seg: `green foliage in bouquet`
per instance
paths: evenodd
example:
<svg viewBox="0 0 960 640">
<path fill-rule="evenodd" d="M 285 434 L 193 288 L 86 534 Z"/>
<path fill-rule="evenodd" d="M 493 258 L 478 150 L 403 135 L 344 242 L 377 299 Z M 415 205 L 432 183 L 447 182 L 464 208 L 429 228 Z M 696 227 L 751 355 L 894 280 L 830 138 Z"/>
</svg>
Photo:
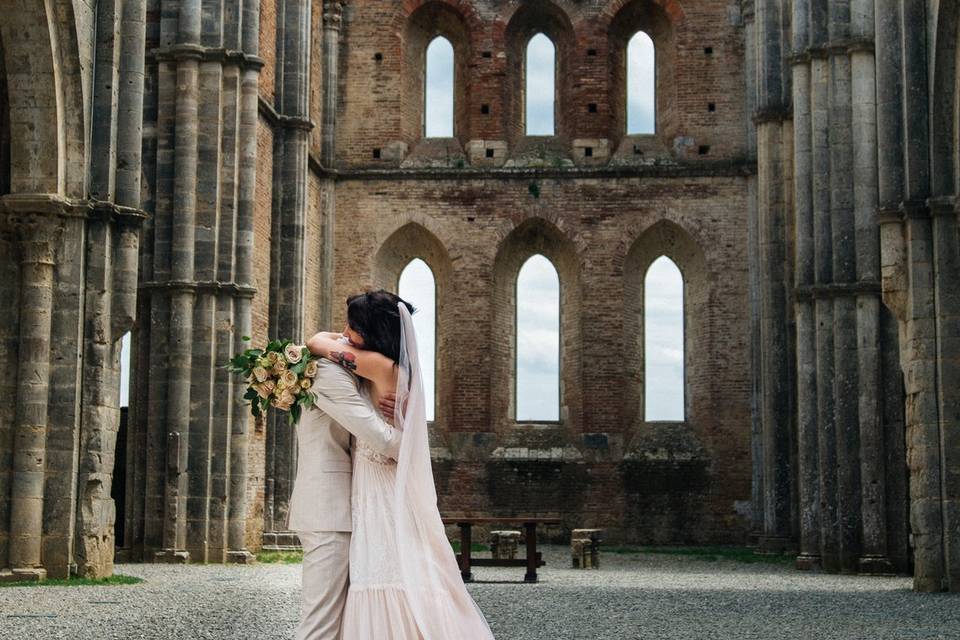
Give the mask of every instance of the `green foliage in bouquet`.
<svg viewBox="0 0 960 640">
<path fill-rule="evenodd" d="M 291 340 L 272 340 L 263 348 L 250 348 L 236 355 L 223 367 L 231 372 L 242 375 L 249 385 L 243 397 L 250 403 L 252 415 L 256 418 L 266 413 L 269 406 L 288 412 L 288 424 L 292 426 L 299 421 L 303 409 L 313 406 L 313 397 L 309 392 L 317 372 L 316 359 L 305 346 L 297 345 Z M 250 338 L 244 335 L 243 340 L 249 342 Z"/>
</svg>

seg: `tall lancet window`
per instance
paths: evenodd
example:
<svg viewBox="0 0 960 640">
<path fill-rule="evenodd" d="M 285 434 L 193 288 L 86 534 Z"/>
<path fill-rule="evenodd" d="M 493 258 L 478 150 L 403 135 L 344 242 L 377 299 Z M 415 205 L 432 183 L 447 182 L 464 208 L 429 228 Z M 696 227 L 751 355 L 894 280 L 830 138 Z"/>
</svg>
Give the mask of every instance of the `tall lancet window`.
<svg viewBox="0 0 960 640">
<path fill-rule="evenodd" d="M 525 61 L 525 135 L 536 136 L 542 135 L 551 136 L 555 134 L 555 99 L 556 53 L 554 44 L 546 35 L 539 33 L 532 37 L 527 45 Z"/>
<path fill-rule="evenodd" d="M 120 384 L 119 405 L 121 408 L 129 406 L 129 392 L 131 373 L 131 351 L 132 347 L 131 340 L 131 333 L 127 332 L 121 339 L 120 372 Z"/>
<path fill-rule="evenodd" d="M 558 421 L 560 408 L 560 283 L 558 274 L 552 263 L 545 257 L 538 254 L 528 259 L 519 271 L 516 287 L 516 420 L 521 421 Z"/>
<path fill-rule="evenodd" d="M 665 256 L 660 256 L 648 269 L 644 282 L 644 295 L 645 421 L 685 421 L 684 346 L 684 287 L 682 274 L 674 262 Z"/>
<path fill-rule="evenodd" d="M 627 134 L 654 134 L 656 130 L 656 73 L 654 44 L 649 35 L 639 30 L 629 41 L 627 49 Z"/>
<path fill-rule="evenodd" d="M 404 269 L 400 276 L 398 287 L 398 295 L 412 304 L 418 311 L 412 316 L 418 342 L 418 351 L 423 380 L 426 403 L 426 419 L 432 422 L 435 418 L 436 392 L 435 376 L 436 350 L 436 287 L 434 275 L 427 263 L 420 259 L 414 259 Z"/>
<path fill-rule="evenodd" d="M 437 36 L 428 46 L 426 52 L 426 72 L 424 110 L 425 136 L 429 138 L 453 137 L 454 133 L 454 50 L 450 42 L 442 36 Z"/>
</svg>

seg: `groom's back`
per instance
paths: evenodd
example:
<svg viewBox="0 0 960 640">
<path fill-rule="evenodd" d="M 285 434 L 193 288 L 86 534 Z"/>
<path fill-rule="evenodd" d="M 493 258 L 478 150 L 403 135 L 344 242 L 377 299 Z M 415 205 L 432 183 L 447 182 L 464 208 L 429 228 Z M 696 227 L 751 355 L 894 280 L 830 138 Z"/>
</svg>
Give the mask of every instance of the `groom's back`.
<svg viewBox="0 0 960 640">
<path fill-rule="evenodd" d="M 351 531 L 350 495 L 352 466 L 350 450 L 350 433 L 319 408 L 311 408 L 304 411 L 296 428 L 298 448 L 296 477 L 290 501 L 287 528 L 294 531 Z M 347 386 L 351 386 L 356 393 L 355 382 L 351 375 L 334 363 L 322 362 L 315 384 L 345 386 L 343 392 L 350 392 Z"/>
</svg>

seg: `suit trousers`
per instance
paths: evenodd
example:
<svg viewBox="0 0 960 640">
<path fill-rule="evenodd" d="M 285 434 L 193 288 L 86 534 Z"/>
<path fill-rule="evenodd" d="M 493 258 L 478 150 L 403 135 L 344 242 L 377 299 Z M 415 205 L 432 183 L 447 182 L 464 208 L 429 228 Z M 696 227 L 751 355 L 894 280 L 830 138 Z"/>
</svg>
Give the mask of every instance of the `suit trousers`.
<svg viewBox="0 0 960 640">
<path fill-rule="evenodd" d="M 315 531 L 297 531 L 303 550 L 301 617 L 295 640 L 339 640 L 342 617 L 349 585 L 349 551 L 351 534 L 347 532 Z"/>
</svg>

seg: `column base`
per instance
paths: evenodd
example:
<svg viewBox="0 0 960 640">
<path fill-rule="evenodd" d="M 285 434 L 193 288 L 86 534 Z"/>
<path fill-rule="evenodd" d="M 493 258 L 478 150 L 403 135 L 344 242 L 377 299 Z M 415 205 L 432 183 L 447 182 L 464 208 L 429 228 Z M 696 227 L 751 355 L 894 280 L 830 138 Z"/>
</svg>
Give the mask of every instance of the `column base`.
<svg viewBox="0 0 960 640">
<path fill-rule="evenodd" d="M 43 568 L 15 568 L 11 569 L 0 570 L 0 582 L 38 582 L 45 581 L 47 577 L 47 571 Z"/>
<path fill-rule="evenodd" d="M 178 564 L 188 564 L 190 561 L 190 556 L 189 552 L 183 550 L 167 549 L 163 549 L 163 550 L 155 552 L 153 558 L 155 563 Z"/>
<path fill-rule="evenodd" d="M 301 543 L 295 532 L 289 531 L 274 531 L 263 533 L 263 538 L 262 551 L 296 551 L 301 550 Z"/>
<path fill-rule="evenodd" d="M 891 562 L 885 556 L 877 555 L 867 555 L 860 558 L 858 563 L 859 567 L 859 573 L 869 575 L 894 575 L 896 572 Z"/>
<path fill-rule="evenodd" d="M 819 569 L 821 566 L 821 559 L 819 555 L 801 553 L 796 559 L 795 564 L 795 568 L 799 570 L 808 571 Z"/>
<path fill-rule="evenodd" d="M 253 554 L 246 550 L 241 550 L 237 551 L 228 551 L 227 556 L 227 563 L 234 564 L 252 564 L 256 563 L 256 559 Z"/>
<path fill-rule="evenodd" d="M 758 540 L 755 552 L 762 555 L 791 555 L 797 553 L 797 547 L 796 542 L 787 537 L 762 535 Z"/>
</svg>

